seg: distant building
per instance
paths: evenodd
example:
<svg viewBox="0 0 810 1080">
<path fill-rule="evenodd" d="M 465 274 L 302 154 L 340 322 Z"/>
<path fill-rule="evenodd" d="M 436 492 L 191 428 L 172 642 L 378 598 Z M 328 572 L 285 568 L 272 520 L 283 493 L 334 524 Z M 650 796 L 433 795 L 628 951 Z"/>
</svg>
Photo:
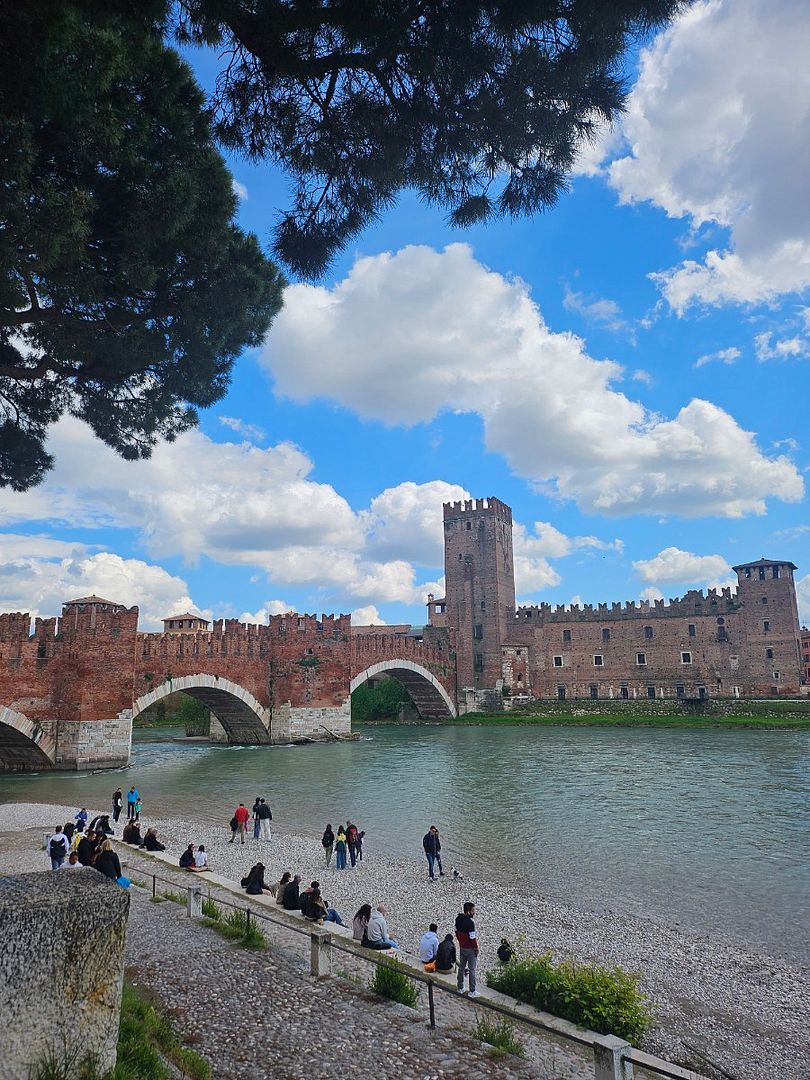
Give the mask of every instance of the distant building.
<svg viewBox="0 0 810 1080">
<path fill-rule="evenodd" d="M 693 590 L 678 599 L 589 605 L 535 605 L 516 608 L 515 597 L 511 509 L 495 498 L 444 504 L 446 596 L 428 599 L 428 623 L 437 629 L 446 626 L 455 643 L 460 708 L 495 707 L 501 698 L 579 698 L 652 699 L 798 695 L 803 678 L 810 680 L 810 632 L 806 632 L 803 669 L 799 643 L 800 635 L 792 561 L 762 559 L 736 566 L 737 588 Z"/>
<path fill-rule="evenodd" d="M 800 643 L 804 684 L 810 687 L 810 628 L 802 627 L 800 634 Z"/>
<path fill-rule="evenodd" d="M 182 614 L 169 617 L 163 619 L 163 633 L 179 633 L 206 632 L 210 629 L 210 622 L 198 615 L 189 612 Z"/>
</svg>

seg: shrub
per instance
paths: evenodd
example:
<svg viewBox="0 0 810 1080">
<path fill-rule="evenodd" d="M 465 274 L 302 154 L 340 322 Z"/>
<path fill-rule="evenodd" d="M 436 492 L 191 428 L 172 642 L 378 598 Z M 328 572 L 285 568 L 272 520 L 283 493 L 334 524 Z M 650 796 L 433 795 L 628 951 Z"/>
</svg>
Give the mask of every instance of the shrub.
<svg viewBox="0 0 810 1080">
<path fill-rule="evenodd" d="M 416 1006 L 419 994 L 418 990 L 404 972 L 403 965 L 394 959 L 383 958 L 377 965 L 369 986 L 372 991 L 382 996 L 412 1008 Z"/>
<path fill-rule="evenodd" d="M 495 1047 L 502 1052 L 521 1057 L 525 1055 L 525 1048 L 523 1042 L 517 1037 L 514 1026 L 504 1019 L 496 1023 L 479 1017 L 474 1032 L 474 1037 Z"/>
<path fill-rule="evenodd" d="M 521 1001 L 602 1034 L 614 1034 L 637 1046 L 652 1022 L 648 1001 L 639 990 L 636 977 L 618 968 L 609 969 L 593 965 L 579 965 L 566 961 L 555 965 L 549 952 L 540 956 L 528 956 L 514 960 L 504 967 L 487 973 L 487 985 Z"/>
<path fill-rule="evenodd" d="M 242 909 L 234 909 L 225 920 L 209 917 L 208 924 L 224 937 L 235 942 L 242 947 L 254 949 L 264 949 L 268 946 L 266 938 L 255 919 L 248 922 L 246 914 Z"/>
<path fill-rule="evenodd" d="M 209 896 L 203 898 L 202 905 L 202 916 L 216 922 L 220 921 L 222 917 L 222 913 L 221 909 L 211 897 Z"/>
</svg>

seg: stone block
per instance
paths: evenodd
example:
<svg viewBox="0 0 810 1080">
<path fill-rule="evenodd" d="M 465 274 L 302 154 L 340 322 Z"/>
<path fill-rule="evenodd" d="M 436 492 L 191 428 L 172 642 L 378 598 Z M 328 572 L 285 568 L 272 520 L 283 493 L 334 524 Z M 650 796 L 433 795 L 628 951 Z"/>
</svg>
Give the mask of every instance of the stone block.
<svg viewBox="0 0 810 1080">
<path fill-rule="evenodd" d="M 125 890 L 90 868 L 18 875 L 0 879 L 0 1011 L 3 1045 L 2 1080 L 28 1080 L 31 1067 L 53 1053 L 60 1061 L 73 1055 L 93 1057 L 101 1073 L 114 1067 L 123 980 L 125 937 L 130 898 Z"/>
</svg>

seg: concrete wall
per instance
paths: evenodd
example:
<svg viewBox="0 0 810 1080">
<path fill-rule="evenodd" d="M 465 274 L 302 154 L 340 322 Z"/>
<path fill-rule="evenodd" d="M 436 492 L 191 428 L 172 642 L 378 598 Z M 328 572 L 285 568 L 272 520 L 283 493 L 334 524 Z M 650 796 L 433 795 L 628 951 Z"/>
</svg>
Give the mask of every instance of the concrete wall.
<svg viewBox="0 0 810 1080">
<path fill-rule="evenodd" d="M 11 876 L 0 880 L 0 1016 L 2 1024 L 2 1056 L 0 1072 L 4 1080 L 28 1080 L 30 1068 L 53 1053 L 60 1062 L 75 1053 L 95 1056 L 100 1072 L 114 1067 L 123 980 L 125 934 L 129 908 L 129 893 L 90 868 Z M 74 1058 L 73 1074 L 79 1061 Z"/>
</svg>

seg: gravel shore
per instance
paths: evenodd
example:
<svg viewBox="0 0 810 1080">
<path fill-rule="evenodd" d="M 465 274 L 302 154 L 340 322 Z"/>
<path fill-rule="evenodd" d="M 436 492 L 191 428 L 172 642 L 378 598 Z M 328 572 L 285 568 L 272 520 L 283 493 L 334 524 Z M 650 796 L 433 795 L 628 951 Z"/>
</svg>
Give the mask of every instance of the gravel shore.
<svg viewBox="0 0 810 1080">
<path fill-rule="evenodd" d="M 611 912 L 578 911 L 574 898 L 565 906 L 468 873 L 462 883 L 448 876 L 429 882 L 424 859 L 388 859 L 368 847 L 356 869 L 326 870 L 319 837 L 274 832 L 271 842 L 229 843 L 230 833 L 221 826 L 176 819 L 148 818 L 169 850 L 179 855 L 188 842 L 205 844 L 213 870 L 238 881 L 256 860 L 265 863 L 268 880 L 277 880 L 284 870 L 300 873 L 304 881 L 320 880 L 324 895 L 348 922 L 361 903 L 386 903 L 391 932 L 406 952 L 415 952 L 420 935 L 431 921 L 438 922 L 440 935 L 452 930 L 453 921 L 464 900 L 476 901 L 482 969 L 496 965 L 495 951 L 502 936 L 535 951 L 551 950 L 556 957 L 617 966 L 639 973 L 642 987 L 651 1000 L 656 1020 L 643 1049 L 708 1073 L 707 1062 L 714 1063 L 735 1080 L 807 1080 L 810 1064 L 806 1009 L 810 994 L 810 978 L 803 967 L 746 950 L 745 942 L 735 943 L 700 936 L 652 920 Z M 0 833 L 35 826 L 45 828 L 72 818 L 77 808 L 35 804 L 0 804 Z M 36 856 L 45 869 L 44 854 Z"/>
</svg>

